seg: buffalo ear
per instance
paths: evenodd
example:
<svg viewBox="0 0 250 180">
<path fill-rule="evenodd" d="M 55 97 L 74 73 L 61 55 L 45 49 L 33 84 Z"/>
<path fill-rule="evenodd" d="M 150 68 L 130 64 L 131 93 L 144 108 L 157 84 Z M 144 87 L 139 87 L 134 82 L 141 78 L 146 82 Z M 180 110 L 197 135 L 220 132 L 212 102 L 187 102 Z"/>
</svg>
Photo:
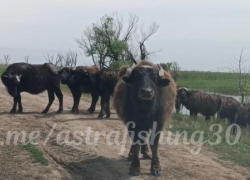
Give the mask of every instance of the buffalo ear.
<svg viewBox="0 0 250 180">
<path fill-rule="evenodd" d="M 170 81 L 169 79 L 160 79 L 158 82 L 158 87 L 165 87 L 169 85 Z"/>
<path fill-rule="evenodd" d="M 121 80 L 124 84 L 131 85 L 132 85 L 132 81 L 131 77 L 127 76 L 123 76 L 121 79 Z"/>
</svg>

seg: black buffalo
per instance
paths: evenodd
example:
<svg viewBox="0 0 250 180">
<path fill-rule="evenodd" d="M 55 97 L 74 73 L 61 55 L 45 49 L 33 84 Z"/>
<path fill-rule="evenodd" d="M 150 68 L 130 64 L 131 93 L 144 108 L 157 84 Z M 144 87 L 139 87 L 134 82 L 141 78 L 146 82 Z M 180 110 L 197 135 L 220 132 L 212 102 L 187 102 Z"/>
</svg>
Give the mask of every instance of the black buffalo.
<svg viewBox="0 0 250 180">
<path fill-rule="evenodd" d="M 59 103 L 59 109 L 56 113 L 61 113 L 63 109 L 63 95 L 60 88 L 60 76 L 59 78 L 57 67 L 52 64 L 48 63 L 41 65 L 33 65 L 25 63 L 14 63 L 8 67 L 1 77 L 3 84 L 7 87 L 8 93 L 12 96 L 14 100 L 14 104 L 12 109 L 9 113 L 16 113 L 16 108 L 18 103 L 18 113 L 22 113 L 23 110 L 21 100 L 21 92 L 27 92 L 31 94 L 38 94 L 46 90 L 48 91 L 49 102 L 45 110 L 41 113 L 47 113 L 54 100 L 55 96 L 54 93 L 58 97 Z"/>
<path fill-rule="evenodd" d="M 123 76 L 116 86 L 114 94 L 114 106 L 119 116 L 127 126 L 130 121 L 136 126 L 128 126 L 128 130 L 133 143 L 129 152 L 133 152 L 133 156 L 130 168 L 130 175 L 139 175 L 140 171 L 140 162 L 139 158 L 140 146 L 146 144 L 146 135 L 155 125 L 155 134 L 151 134 L 150 146 L 152 151 L 151 170 L 152 175 L 159 176 L 161 172 L 161 169 L 158 154 L 159 137 L 160 137 L 159 131 L 162 131 L 166 124 L 170 122 L 171 114 L 174 107 L 176 95 L 176 85 L 170 74 L 162 69 L 161 67 L 148 62 L 143 61 L 133 68 L 128 68 L 125 76 Z"/>
<path fill-rule="evenodd" d="M 232 124 L 238 124 L 240 126 L 245 127 L 249 127 L 250 125 L 250 109 L 246 107 L 239 105 L 240 106 L 236 106 L 233 104 L 229 104 L 224 106 L 223 106 L 220 111 L 220 118 L 223 119 L 228 119 L 229 123 Z M 233 133 L 236 133 L 236 129 L 235 127 L 232 129 Z"/>
<path fill-rule="evenodd" d="M 84 86 L 88 87 L 91 92 L 96 93 L 100 96 L 101 96 L 101 110 L 98 116 L 98 118 L 102 118 L 104 117 L 104 113 L 106 114 L 106 118 L 110 118 L 110 98 L 113 94 L 115 86 L 118 81 L 120 77 L 120 71 L 118 70 L 103 69 L 99 71 L 93 74 L 92 74 L 87 71 L 78 71 L 71 79 L 71 83 L 78 83 Z"/>
<path fill-rule="evenodd" d="M 96 72 L 100 69 L 95 66 L 79 66 L 74 69 L 70 67 L 66 67 L 62 68 L 59 72 L 61 79 L 61 83 L 67 85 L 69 88 L 72 94 L 73 98 L 73 106 L 71 110 L 72 113 L 78 114 L 79 112 L 79 103 L 83 92 L 84 93 L 91 93 L 92 98 L 92 102 L 90 108 L 87 110 L 91 113 L 93 113 L 95 110 L 96 104 L 98 100 L 99 97 L 96 91 L 91 91 L 89 87 L 83 84 L 81 84 L 76 81 L 71 81 L 71 78 L 77 73 L 82 71 L 85 72 L 92 74 L 96 73 Z"/>
</svg>

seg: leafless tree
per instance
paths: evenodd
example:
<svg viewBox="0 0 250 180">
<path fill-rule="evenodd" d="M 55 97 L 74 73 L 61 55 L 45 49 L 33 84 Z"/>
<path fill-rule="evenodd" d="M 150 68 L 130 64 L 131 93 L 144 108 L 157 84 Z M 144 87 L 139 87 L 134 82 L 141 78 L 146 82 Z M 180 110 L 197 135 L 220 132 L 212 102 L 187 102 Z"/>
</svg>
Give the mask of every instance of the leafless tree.
<svg viewBox="0 0 250 180">
<path fill-rule="evenodd" d="M 64 56 L 60 53 L 57 53 L 57 54 L 54 65 L 62 67 L 63 65 Z"/>
<path fill-rule="evenodd" d="M 44 57 L 48 63 L 50 63 L 54 64 L 54 55 L 52 54 L 51 56 L 48 52 L 45 56 L 44 54 Z"/>
<path fill-rule="evenodd" d="M 29 63 L 29 56 L 25 56 L 24 59 L 24 61 L 25 63 Z"/>
<path fill-rule="evenodd" d="M 139 46 L 140 48 L 141 60 L 145 60 L 149 55 L 154 53 L 156 52 L 148 52 L 146 48 L 145 43 L 148 39 L 158 31 L 159 27 L 159 26 L 155 21 L 154 24 L 153 22 L 145 32 L 144 28 L 145 29 L 142 23 L 142 26 L 141 24 L 140 33 L 141 33 L 140 36 Z"/>
<path fill-rule="evenodd" d="M 11 59 L 11 56 L 7 54 L 6 53 L 3 57 L 3 59 L 2 64 L 6 66 L 8 66 Z"/>
<path fill-rule="evenodd" d="M 44 57 L 48 63 L 51 63 L 57 66 L 58 66 L 62 67 L 64 64 L 63 65 L 65 57 L 64 56 L 62 53 L 57 53 L 57 55 L 52 54 L 51 56 L 48 52 L 45 56 L 44 54 Z"/>
<path fill-rule="evenodd" d="M 231 68 L 229 68 L 229 70 L 232 74 L 234 79 L 237 81 L 239 93 L 241 96 L 241 103 L 243 104 L 244 102 L 247 89 L 248 82 L 250 70 L 249 66 L 246 64 L 248 60 L 246 57 L 246 55 L 244 52 L 245 48 L 244 47 L 241 51 L 239 56 L 237 58 L 235 55 L 233 59 L 231 59 Z"/>
<path fill-rule="evenodd" d="M 70 51 L 65 54 L 64 61 L 64 66 L 75 67 L 76 67 L 77 63 L 78 56 L 77 52 L 73 51 L 70 50 Z"/>
</svg>

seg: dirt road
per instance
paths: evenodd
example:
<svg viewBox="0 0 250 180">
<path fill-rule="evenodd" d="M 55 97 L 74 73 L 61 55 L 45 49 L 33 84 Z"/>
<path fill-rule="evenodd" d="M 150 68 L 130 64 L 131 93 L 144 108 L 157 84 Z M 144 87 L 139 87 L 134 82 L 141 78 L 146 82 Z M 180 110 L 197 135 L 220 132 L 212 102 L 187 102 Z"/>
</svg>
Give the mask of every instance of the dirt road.
<svg viewBox="0 0 250 180">
<path fill-rule="evenodd" d="M 64 113 L 56 116 L 55 112 L 59 106 L 57 100 L 52 106 L 49 113 L 45 115 L 39 114 L 48 102 L 46 93 L 35 96 L 23 93 L 22 98 L 24 113 L 13 115 L 8 114 L 12 106 L 12 100 L 1 83 L 0 88 L 0 142 L 5 142 L 7 131 L 24 131 L 28 134 L 33 131 L 37 131 L 41 132 L 40 138 L 37 140 L 39 149 L 44 152 L 45 156 L 49 161 L 49 166 L 44 166 L 33 163 L 29 153 L 21 148 L 21 145 L 4 145 L 0 147 L 0 179 L 16 180 L 39 179 L 49 180 L 56 179 L 60 180 L 77 179 L 77 180 L 90 179 L 100 180 L 123 179 L 174 179 L 178 180 L 199 179 L 209 179 L 213 180 L 226 179 L 250 179 L 250 172 L 245 168 L 228 161 L 221 161 L 216 154 L 204 150 L 198 155 L 192 155 L 189 147 L 182 144 L 170 146 L 160 146 L 159 151 L 162 169 L 162 176 L 157 178 L 150 175 L 150 160 L 141 160 L 141 175 L 137 177 L 130 177 L 128 174 L 129 164 L 126 160 L 129 148 L 129 143 L 125 145 L 126 149 L 124 153 L 120 155 L 121 145 L 107 145 L 107 136 L 114 140 L 116 134 L 107 134 L 113 131 L 124 132 L 124 126 L 118 119 L 114 111 L 110 119 L 106 120 L 100 120 L 96 119 L 99 111 L 99 106 L 95 114 L 88 114 L 86 111 L 89 105 L 86 99 L 82 99 L 80 107 L 81 111 L 79 115 L 73 115 L 69 111 L 72 105 L 72 96 L 64 94 Z M 75 132 L 84 132 L 89 128 L 95 132 L 103 132 L 106 136 L 100 134 L 97 145 L 88 145 L 95 140 L 79 142 L 80 145 L 72 144 L 72 134 Z M 61 142 L 59 137 L 66 137 L 68 132 L 70 133 L 70 142 Z M 45 146 L 44 144 L 50 134 L 51 135 Z M 82 137 L 87 137 L 86 133 L 81 136 Z"/>
</svg>

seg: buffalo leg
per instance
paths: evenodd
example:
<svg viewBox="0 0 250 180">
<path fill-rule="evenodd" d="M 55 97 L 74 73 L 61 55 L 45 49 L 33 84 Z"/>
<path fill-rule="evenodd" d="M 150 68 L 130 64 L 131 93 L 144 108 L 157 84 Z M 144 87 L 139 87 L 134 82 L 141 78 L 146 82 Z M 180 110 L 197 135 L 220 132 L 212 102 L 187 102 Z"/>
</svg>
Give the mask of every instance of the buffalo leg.
<svg viewBox="0 0 250 180">
<path fill-rule="evenodd" d="M 92 98 L 92 102 L 90 108 L 86 111 L 90 111 L 88 112 L 93 113 L 95 110 L 96 105 L 99 98 L 99 95 L 96 93 L 91 93 Z"/>
<path fill-rule="evenodd" d="M 160 163 L 158 155 L 158 150 L 159 142 L 160 134 L 158 132 L 160 131 L 157 127 L 158 131 L 157 129 L 155 137 L 153 137 L 153 141 L 152 140 L 151 138 L 151 144 L 150 145 L 152 153 L 151 168 L 151 174 L 155 176 L 160 176 L 161 174 L 161 170 Z M 152 143 L 153 142 L 153 145 Z"/>
<path fill-rule="evenodd" d="M 83 92 L 76 92 L 75 95 L 75 100 L 74 98 L 75 103 L 74 101 L 75 106 L 74 113 L 77 114 L 79 113 L 79 105 L 82 93 Z"/>
<path fill-rule="evenodd" d="M 71 111 L 73 114 L 75 112 L 76 106 L 76 93 L 75 92 L 71 90 L 71 91 L 73 98 L 73 105 Z"/>
<path fill-rule="evenodd" d="M 106 117 L 104 118 L 109 118 L 110 116 L 110 96 L 108 96 L 105 98 L 106 106 L 106 110 L 105 108 L 106 112 Z"/>
<path fill-rule="evenodd" d="M 130 161 L 132 161 L 133 155 L 133 146 L 131 146 L 128 156 L 127 160 Z"/>
<path fill-rule="evenodd" d="M 17 97 L 18 105 L 18 113 L 22 113 L 23 109 L 21 101 L 21 95 L 19 93 Z"/>
<path fill-rule="evenodd" d="M 101 98 L 101 110 L 98 116 L 99 119 L 102 119 L 104 115 L 105 103 L 106 105 L 105 101 L 105 97 L 103 95 Z"/>
<path fill-rule="evenodd" d="M 46 114 L 49 110 L 55 98 L 54 93 L 52 90 L 48 90 L 48 95 L 49 101 L 47 106 L 44 111 L 41 112 L 44 114 Z"/>
<path fill-rule="evenodd" d="M 59 101 L 59 108 L 57 112 L 57 113 L 61 113 L 63 110 L 63 95 L 59 87 L 58 86 L 55 90 L 55 93 Z"/>
<path fill-rule="evenodd" d="M 133 156 L 132 161 L 130 167 L 130 173 L 128 173 L 132 176 L 138 176 L 140 172 L 140 162 L 139 158 L 140 146 L 139 144 L 133 144 L 131 148 L 132 148 L 133 152 Z"/>
<path fill-rule="evenodd" d="M 12 108 L 10 112 L 10 114 L 12 114 L 16 113 L 16 109 L 18 100 L 17 96 L 13 97 L 13 99 L 14 103 Z"/>
</svg>

